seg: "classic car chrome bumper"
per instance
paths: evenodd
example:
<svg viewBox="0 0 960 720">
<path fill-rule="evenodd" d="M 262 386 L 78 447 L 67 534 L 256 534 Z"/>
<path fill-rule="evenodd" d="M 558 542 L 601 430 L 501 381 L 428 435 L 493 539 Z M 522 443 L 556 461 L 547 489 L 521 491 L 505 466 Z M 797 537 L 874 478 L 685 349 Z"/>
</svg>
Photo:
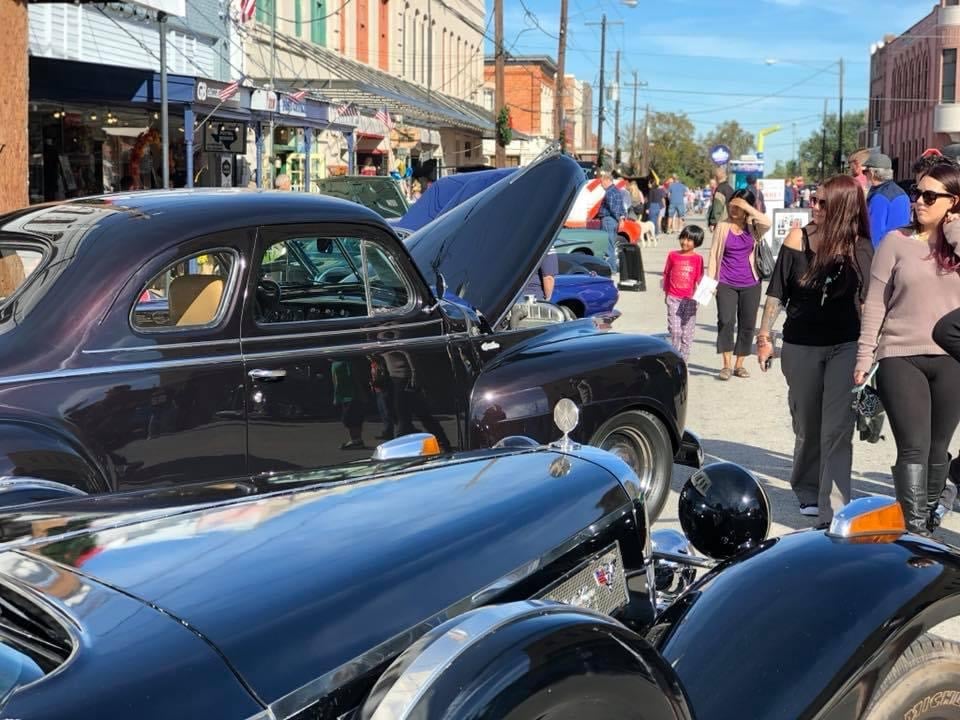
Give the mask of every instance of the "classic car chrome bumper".
<svg viewBox="0 0 960 720">
<path fill-rule="evenodd" d="M 698 469 L 702 467 L 704 459 L 704 454 L 699 436 L 690 430 L 685 430 L 681 439 L 679 448 L 674 458 L 674 463 Z"/>
</svg>

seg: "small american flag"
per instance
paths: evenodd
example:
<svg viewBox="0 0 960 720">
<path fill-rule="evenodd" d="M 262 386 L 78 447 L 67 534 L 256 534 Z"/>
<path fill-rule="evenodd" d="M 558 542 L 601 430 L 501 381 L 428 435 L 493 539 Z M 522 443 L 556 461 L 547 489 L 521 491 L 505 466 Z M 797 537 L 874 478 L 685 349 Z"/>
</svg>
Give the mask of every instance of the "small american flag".
<svg viewBox="0 0 960 720">
<path fill-rule="evenodd" d="M 293 100 L 298 103 L 303 101 L 307 94 L 307 90 L 299 90 L 288 95 Z"/>
<path fill-rule="evenodd" d="M 375 115 L 375 118 L 384 124 L 388 129 L 394 129 L 394 124 L 390 115 L 386 107 L 381 107 Z"/>
<path fill-rule="evenodd" d="M 241 0 L 240 8 L 241 16 L 241 22 L 245 23 L 253 19 L 256 11 L 256 0 Z"/>
<path fill-rule="evenodd" d="M 219 99 L 221 103 L 229 101 L 232 98 L 239 92 L 241 80 L 238 79 L 231 82 L 222 88 L 219 93 Z"/>
<path fill-rule="evenodd" d="M 342 103 L 337 109 L 336 114 L 337 117 L 359 117 L 359 112 L 355 106 L 350 102 Z"/>
</svg>

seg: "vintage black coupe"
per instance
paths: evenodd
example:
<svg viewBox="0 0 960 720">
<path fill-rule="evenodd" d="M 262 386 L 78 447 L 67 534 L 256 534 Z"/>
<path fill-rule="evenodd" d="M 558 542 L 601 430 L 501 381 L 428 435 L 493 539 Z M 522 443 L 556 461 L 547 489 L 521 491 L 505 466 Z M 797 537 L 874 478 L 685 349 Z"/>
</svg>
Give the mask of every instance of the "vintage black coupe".
<svg viewBox="0 0 960 720">
<path fill-rule="evenodd" d="M 578 440 L 613 450 L 639 473 L 654 516 L 666 499 L 673 461 L 697 464 L 699 444 L 684 428 L 687 393 L 686 366 L 663 340 L 609 331 L 596 319 L 509 329 L 510 310 L 550 246 L 584 177 L 574 160 L 559 155 L 546 158 L 464 203 L 412 236 L 410 253 L 382 218 L 356 204 L 309 194 L 241 191 L 173 191 L 108 196 L 24 209 L 0 218 L 0 505 L 76 492 L 99 493 L 169 485 L 193 476 L 225 481 L 268 472 L 323 467 L 364 459 L 381 440 L 426 429 L 447 451 L 489 447 L 508 435 L 524 434 L 545 442 L 550 436 L 550 408 L 561 398 L 571 398 L 584 408 Z M 529 242 L 502 242 L 511 235 Z"/>
<path fill-rule="evenodd" d="M 762 488 L 748 472 L 726 463 L 695 473 L 680 495 L 679 516 L 690 542 L 674 530 L 651 532 L 636 473 L 610 453 L 563 440 L 547 448 L 514 436 L 498 448 L 444 456 L 412 457 L 415 444 L 435 453 L 436 440 L 425 436 L 388 442 L 373 460 L 312 472 L 35 503 L 0 516 L 0 707 L 4 718 L 42 719 L 431 720 L 757 720 L 952 719 L 960 713 L 960 648 L 925 631 L 960 611 L 960 557 L 932 540 L 905 534 L 903 515 L 893 498 L 860 499 L 838 513 L 831 527 L 763 541 L 769 529 L 769 506 Z M 688 570 L 714 566 L 691 586 Z M 721 562 L 694 554 L 691 545 Z"/>
</svg>

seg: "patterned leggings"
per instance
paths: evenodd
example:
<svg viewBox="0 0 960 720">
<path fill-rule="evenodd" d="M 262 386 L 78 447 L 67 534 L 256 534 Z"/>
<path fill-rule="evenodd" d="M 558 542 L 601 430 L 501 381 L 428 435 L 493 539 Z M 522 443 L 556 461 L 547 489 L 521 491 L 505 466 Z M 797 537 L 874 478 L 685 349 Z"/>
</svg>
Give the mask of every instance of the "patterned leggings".
<svg viewBox="0 0 960 720">
<path fill-rule="evenodd" d="M 679 352 L 685 361 L 689 359 L 696 327 L 697 302 L 691 298 L 680 298 L 667 296 L 667 321 L 670 340 L 675 349 Z"/>
</svg>

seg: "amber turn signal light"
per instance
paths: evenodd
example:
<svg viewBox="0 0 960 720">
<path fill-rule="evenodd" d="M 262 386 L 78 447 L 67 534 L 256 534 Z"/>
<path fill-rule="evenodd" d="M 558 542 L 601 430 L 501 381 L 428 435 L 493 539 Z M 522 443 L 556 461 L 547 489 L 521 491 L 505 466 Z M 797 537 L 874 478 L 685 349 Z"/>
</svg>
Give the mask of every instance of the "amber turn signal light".
<svg viewBox="0 0 960 720">
<path fill-rule="evenodd" d="M 423 456 L 428 456 L 439 455 L 441 452 L 438 440 L 435 436 L 429 435 L 423 439 L 420 454 Z"/>
<path fill-rule="evenodd" d="M 901 506 L 894 498 L 883 496 L 872 496 L 855 500 L 844 507 L 836 514 L 827 532 L 828 536 L 859 542 L 892 542 L 906 533 L 906 524 Z"/>
</svg>

